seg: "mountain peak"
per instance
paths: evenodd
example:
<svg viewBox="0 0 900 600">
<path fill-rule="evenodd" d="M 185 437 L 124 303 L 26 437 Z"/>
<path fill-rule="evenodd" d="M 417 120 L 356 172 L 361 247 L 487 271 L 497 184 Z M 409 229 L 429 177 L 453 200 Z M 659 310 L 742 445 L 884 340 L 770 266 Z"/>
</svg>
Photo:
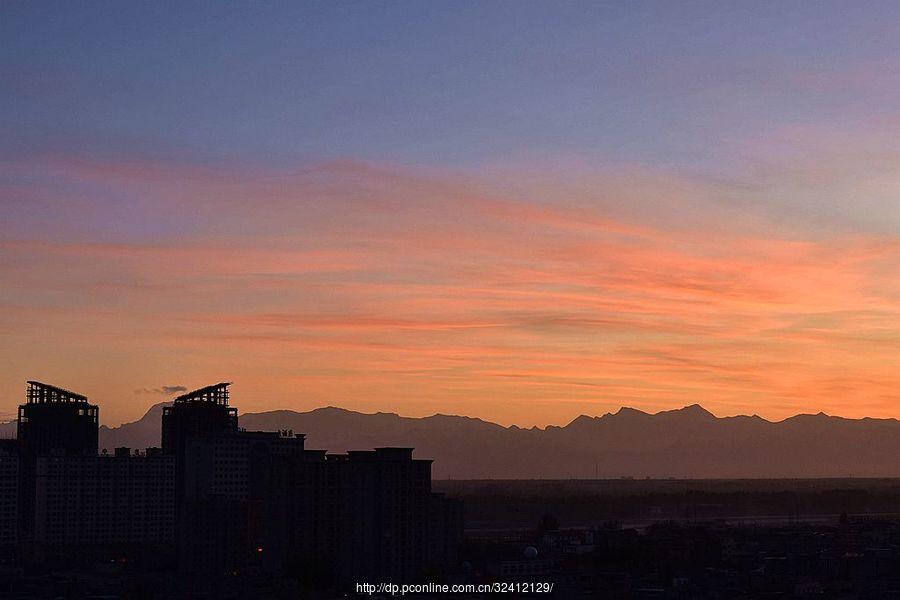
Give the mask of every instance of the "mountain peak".
<svg viewBox="0 0 900 600">
<path fill-rule="evenodd" d="M 663 411 L 656 413 L 657 416 L 678 416 L 711 419 L 716 419 L 715 415 L 714 415 L 699 404 L 695 403 L 678 409 Z"/>
<path fill-rule="evenodd" d="M 649 413 L 630 407 L 623 406 L 616 412 L 611 414 L 615 416 L 649 416 Z"/>
<path fill-rule="evenodd" d="M 356 412 L 345 408 L 329 405 L 330 406 L 320 407 L 316 408 L 309 412 L 315 413 L 326 414 L 347 414 Z"/>
<path fill-rule="evenodd" d="M 699 403 L 695 403 L 679 409 L 681 413 L 715 418 L 715 415 L 703 407 Z"/>
<path fill-rule="evenodd" d="M 581 414 L 573 420 L 570 424 L 579 423 L 577 424 L 589 423 L 595 421 L 598 417 L 592 417 L 585 414 Z"/>
</svg>

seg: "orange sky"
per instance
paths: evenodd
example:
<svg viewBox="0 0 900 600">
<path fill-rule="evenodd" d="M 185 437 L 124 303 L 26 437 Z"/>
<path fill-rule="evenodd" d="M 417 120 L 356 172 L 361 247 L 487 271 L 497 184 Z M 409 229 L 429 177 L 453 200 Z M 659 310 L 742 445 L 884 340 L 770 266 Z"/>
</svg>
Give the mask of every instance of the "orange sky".
<svg viewBox="0 0 900 600">
<path fill-rule="evenodd" d="M 819 225 L 797 218 L 779 218 L 753 199 L 795 189 L 809 193 L 843 184 L 841 180 L 808 180 L 799 167 L 760 188 L 623 165 L 603 168 L 497 166 L 470 174 L 345 162 L 320 163 L 293 170 L 205 167 L 135 160 L 106 162 L 56 157 L 6 164 L 6 170 L 54 183 L 28 187 L 29 200 L 49 225 L 32 236 L 7 234 L 0 247 L 2 288 L 0 390 L 8 415 L 21 400 L 25 378 L 44 380 L 85 393 L 102 406 L 102 421 L 112 424 L 139 417 L 149 404 L 166 399 L 162 386 L 196 387 L 220 380 L 234 381 L 234 400 L 242 412 L 281 408 L 304 410 L 326 405 L 419 416 L 439 412 L 472 415 L 510 425 L 561 424 L 582 413 L 599 414 L 625 405 L 652 411 L 699 402 L 717 414 L 756 413 L 774 419 L 809 410 L 852 416 L 897 416 L 900 411 L 900 240 L 889 233 Z"/>
<path fill-rule="evenodd" d="M 0 419 L 13 417 L 29 378 L 85 393 L 100 405 L 104 424 L 133 420 L 173 389 L 229 380 L 240 411 L 328 406 L 420 416 L 443 411 L 525 426 L 566 423 L 580 414 L 599 415 L 625 405 L 652 411 L 699 403 L 718 415 L 755 414 L 776 420 L 800 412 L 900 418 L 900 33 L 900 5 L 878 4 L 865 11 L 851 3 L 681 3 L 545 2 L 206 3 L 176 8 L 165 3 L 0 3 L 0 380 Z"/>
</svg>

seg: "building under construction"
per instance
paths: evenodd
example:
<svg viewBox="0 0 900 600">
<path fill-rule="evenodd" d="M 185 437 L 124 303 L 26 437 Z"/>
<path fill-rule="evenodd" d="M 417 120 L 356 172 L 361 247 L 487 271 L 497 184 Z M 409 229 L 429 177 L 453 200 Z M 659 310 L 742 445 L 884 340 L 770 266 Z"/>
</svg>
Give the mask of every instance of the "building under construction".
<svg viewBox="0 0 900 600">
<path fill-rule="evenodd" d="M 17 438 L 23 451 L 35 455 L 60 451 L 70 454 L 96 454 L 98 443 L 99 408 L 95 405 L 90 404 L 85 396 L 54 386 L 35 381 L 27 381 L 26 403 L 19 406 L 17 424 Z"/>
</svg>

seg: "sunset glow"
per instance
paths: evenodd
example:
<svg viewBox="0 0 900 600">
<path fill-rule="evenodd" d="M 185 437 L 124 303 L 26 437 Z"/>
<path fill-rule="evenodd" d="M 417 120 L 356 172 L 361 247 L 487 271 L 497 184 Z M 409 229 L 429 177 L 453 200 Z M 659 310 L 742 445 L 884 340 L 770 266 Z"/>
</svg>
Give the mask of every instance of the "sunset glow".
<svg viewBox="0 0 900 600">
<path fill-rule="evenodd" d="M 563 19 L 553 34 L 540 32 L 541 10 L 522 10 L 517 34 L 504 39 L 504 11 L 495 3 L 498 38 L 477 30 L 475 48 L 459 48 L 415 10 L 399 40 L 382 40 L 378 21 L 367 28 L 364 6 L 296 15 L 290 25 L 255 16 L 279 40 L 220 57 L 215 32 L 235 30 L 242 14 L 197 18 L 196 52 L 144 30 L 139 42 L 129 39 L 125 16 L 104 14 L 105 34 L 78 45 L 69 30 L 76 15 L 36 15 L 24 4 L 6 8 L 2 36 L 15 40 L 2 62 L 0 169 L 0 412 L 12 415 L 28 378 L 52 382 L 91 396 L 107 425 L 135 419 L 166 397 L 161 387 L 231 381 L 242 412 L 334 406 L 415 416 L 451 412 L 519 426 L 558 424 L 627 406 L 653 411 L 699 403 L 717 415 L 758 414 L 771 420 L 818 410 L 845 416 L 900 417 L 900 83 L 895 75 L 900 48 L 899 14 L 865 16 L 823 11 L 844 23 L 833 40 L 804 38 L 805 14 L 761 10 L 742 19 L 782 22 L 768 40 L 727 35 L 738 17 L 726 9 L 703 16 L 725 30 L 703 37 L 690 22 L 661 33 L 650 17 L 630 21 L 608 9 L 585 22 Z M 169 77 L 180 80 L 204 72 L 210 77 L 174 91 L 140 71 L 125 74 L 113 59 L 91 60 L 100 48 L 173 64 Z M 48 44 L 40 48 L 13 33 L 26 22 L 46 28 Z M 329 25 L 332 38 L 276 36 L 315 25 Z M 405 51 L 415 52 L 402 76 L 385 66 Z M 472 25 L 464 9 L 443 24 L 451 30 Z M 818 59 L 833 44 L 845 53 L 825 68 Z M 280 73 L 258 74 L 258 61 L 275 57 Z M 362 84 L 373 92 L 356 107 L 347 98 Z M 451 110 L 447 93 L 466 97 L 467 110 Z M 724 49 L 701 61 L 691 50 L 700 46 Z M 486 64 L 465 61 L 478 49 L 487 52 Z M 667 106 L 645 98 L 666 89 Z M 515 117 L 492 120 L 496 105 Z M 244 87 L 254 87 L 259 100 L 246 100 Z M 154 13 L 160 29 L 170 17 Z"/>
</svg>

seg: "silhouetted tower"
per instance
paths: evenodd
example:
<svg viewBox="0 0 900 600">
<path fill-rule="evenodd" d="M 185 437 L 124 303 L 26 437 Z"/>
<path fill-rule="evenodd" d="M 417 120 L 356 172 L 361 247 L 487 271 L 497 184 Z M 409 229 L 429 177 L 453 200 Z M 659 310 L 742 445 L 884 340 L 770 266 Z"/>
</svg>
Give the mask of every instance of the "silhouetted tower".
<svg viewBox="0 0 900 600">
<path fill-rule="evenodd" d="M 162 423 L 162 449 L 166 454 L 183 455 L 185 439 L 194 436 L 238 431 L 237 409 L 228 406 L 228 390 L 229 382 L 223 382 L 198 389 L 175 398 L 172 406 L 163 408 Z"/>
<path fill-rule="evenodd" d="M 164 453 L 175 456 L 175 475 L 176 521 L 178 530 L 184 532 L 189 525 L 185 520 L 189 518 L 185 511 L 185 503 L 192 487 L 188 480 L 195 481 L 198 474 L 195 469 L 190 477 L 186 456 L 186 447 L 190 440 L 198 440 L 208 435 L 225 434 L 238 431 L 237 409 L 228 406 L 228 381 L 198 389 L 184 394 L 174 399 L 172 406 L 163 408 L 162 423 L 162 449 Z M 183 546 L 183 540 L 179 539 L 179 546 Z"/>
<path fill-rule="evenodd" d="M 17 435 L 23 454 L 34 456 L 60 451 L 71 454 L 96 454 L 98 447 L 98 406 L 90 404 L 85 396 L 54 386 L 34 381 L 28 381 L 27 398 L 26 404 L 20 405 L 18 410 Z"/>
<path fill-rule="evenodd" d="M 18 406 L 17 435 L 20 455 L 19 470 L 19 535 L 21 541 L 31 541 L 34 532 L 35 506 L 36 464 L 39 456 L 60 453 L 72 455 L 96 455 L 98 447 L 98 406 L 89 404 L 85 396 L 54 386 L 35 381 L 27 381 L 26 404 Z"/>
</svg>

